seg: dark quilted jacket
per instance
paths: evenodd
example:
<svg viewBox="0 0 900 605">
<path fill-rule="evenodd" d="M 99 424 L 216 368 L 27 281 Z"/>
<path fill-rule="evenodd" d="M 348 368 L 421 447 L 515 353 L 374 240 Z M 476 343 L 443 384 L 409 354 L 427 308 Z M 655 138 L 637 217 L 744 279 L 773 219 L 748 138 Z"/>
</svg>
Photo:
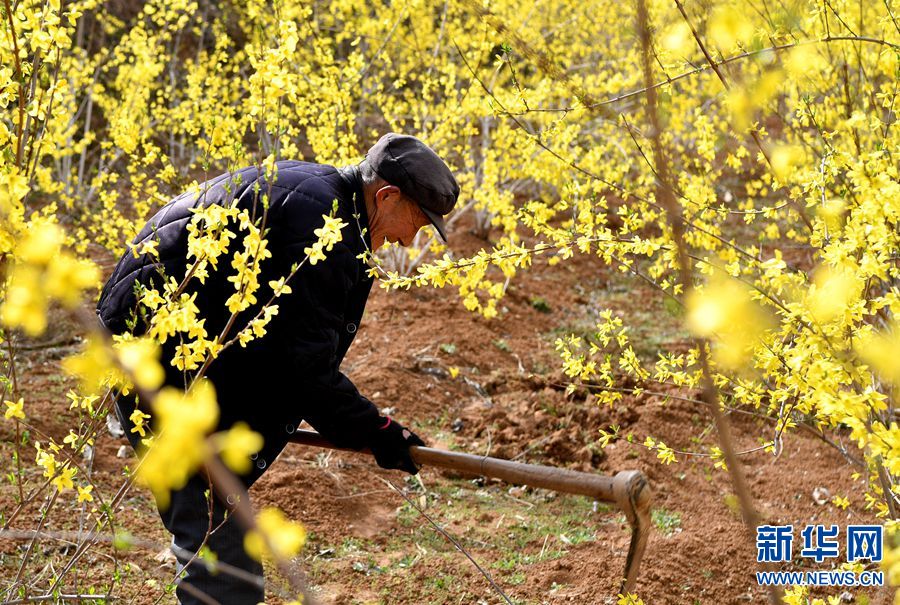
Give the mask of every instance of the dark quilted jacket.
<svg viewBox="0 0 900 605">
<path fill-rule="evenodd" d="M 359 256 L 370 242 L 359 234 L 368 225 L 361 181 L 357 167 L 341 168 L 296 161 L 281 161 L 272 188 L 254 166 L 215 178 L 200 187 L 206 194 L 182 194 L 163 207 L 136 236 L 134 244 L 158 239 L 159 262 L 145 254 L 136 258 L 126 250 L 103 289 L 96 309 L 100 320 L 112 333 L 122 333 L 136 304 L 134 282 L 161 284 L 159 264 L 167 275 L 182 279 L 188 266 L 186 259 L 190 207 L 237 200 L 240 208 L 254 207 L 254 183 L 259 182 L 259 192 L 270 191 L 267 241 L 273 257 L 262 261 L 257 304 L 240 314 L 229 335 L 235 335 L 271 295 L 267 282 L 288 275 L 292 264 L 305 258 L 304 249 L 316 241 L 315 231 L 338 200 L 338 216 L 349 225 L 342 231 L 342 240 L 316 265 L 305 264 L 289 283 L 293 292 L 275 299 L 280 310 L 267 327 L 267 334 L 244 348 L 234 343 L 213 362 L 207 375 L 215 384 L 220 406 L 220 428 L 242 419 L 264 435 L 268 452 L 276 454 L 302 418 L 337 445 L 359 449 L 368 445 L 369 436 L 381 422 L 376 409 L 338 369 L 357 331 L 372 283 Z M 197 292 L 197 303 L 210 338 L 221 332 L 230 314 L 224 303 L 235 287 L 225 278 L 232 273 L 231 255 L 242 246 L 239 235 L 202 286 L 195 278 L 187 292 Z M 184 376 L 168 363 L 179 340 L 170 338 L 163 347 L 168 383 L 184 387 Z M 134 331 L 139 334 L 145 329 L 139 321 Z M 257 217 L 263 206 L 258 202 Z"/>
</svg>

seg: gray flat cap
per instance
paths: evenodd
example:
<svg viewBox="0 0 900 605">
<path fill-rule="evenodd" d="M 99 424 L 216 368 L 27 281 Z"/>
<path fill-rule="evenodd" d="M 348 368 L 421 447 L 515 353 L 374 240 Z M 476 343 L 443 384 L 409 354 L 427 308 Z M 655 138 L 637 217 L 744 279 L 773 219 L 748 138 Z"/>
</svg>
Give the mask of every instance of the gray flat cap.
<svg viewBox="0 0 900 605">
<path fill-rule="evenodd" d="M 444 215 L 448 214 L 455 206 L 459 195 L 459 186 L 448 166 L 429 146 L 413 136 L 394 133 L 387 133 L 367 152 L 367 160 L 374 171 L 387 182 L 398 187 L 403 193 L 415 201 L 436 228 L 442 239 L 446 242 Z"/>
</svg>

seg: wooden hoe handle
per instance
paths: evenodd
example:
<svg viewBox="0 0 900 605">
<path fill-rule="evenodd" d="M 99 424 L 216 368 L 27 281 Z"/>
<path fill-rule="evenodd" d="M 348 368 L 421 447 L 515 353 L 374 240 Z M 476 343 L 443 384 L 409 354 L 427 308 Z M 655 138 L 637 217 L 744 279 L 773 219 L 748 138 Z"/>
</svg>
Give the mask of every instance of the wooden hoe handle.
<svg viewBox="0 0 900 605">
<path fill-rule="evenodd" d="M 521 463 L 495 458 L 418 446 L 412 446 L 409 453 L 418 466 L 430 466 L 498 479 L 508 483 L 522 485 L 587 496 L 596 500 L 614 504 L 622 510 L 632 528 L 632 535 L 627 557 L 621 593 L 633 592 L 641 559 L 644 552 L 651 525 L 650 518 L 651 493 L 646 477 L 639 471 L 622 471 L 611 477 L 547 466 Z M 356 450 L 336 447 L 315 431 L 297 430 L 290 437 L 290 441 L 304 445 L 370 454 L 369 450 Z"/>
</svg>

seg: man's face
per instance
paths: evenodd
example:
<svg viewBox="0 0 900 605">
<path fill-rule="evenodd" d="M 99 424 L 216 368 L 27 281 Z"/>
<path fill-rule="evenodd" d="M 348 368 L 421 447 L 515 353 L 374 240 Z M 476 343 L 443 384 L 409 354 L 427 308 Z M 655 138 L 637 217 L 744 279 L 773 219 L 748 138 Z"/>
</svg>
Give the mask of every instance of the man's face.
<svg viewBox="0 0 900 605">
<path fill-rule="evenodd" d="M 386 240 L 393 243 L 398 243 L 403 246 L 409 246 L 421 227 L 428 225 L 430 221 L 418 205 L 413 200 L 406 196 L 395 186 L 388 185 L 378 190 L 375 195 L 376 211 L 370 221 L 373 246 L 378 247 Z"/>
</svg>

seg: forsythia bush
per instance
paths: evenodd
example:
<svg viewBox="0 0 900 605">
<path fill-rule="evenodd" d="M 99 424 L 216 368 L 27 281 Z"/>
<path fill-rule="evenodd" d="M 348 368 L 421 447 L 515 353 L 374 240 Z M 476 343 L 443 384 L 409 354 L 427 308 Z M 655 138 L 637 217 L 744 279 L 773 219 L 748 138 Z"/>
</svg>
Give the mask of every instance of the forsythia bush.
<svg viewBox="0 0 900 605">
<path fill-rule="evenodd" d="M 41 512 L 39 529 L 54 528 L 52 512 L 75 505 L 87 521 L 77 547 L 50 575 L 28 583 L 36 537 L 31 539 L 16 577 L 4 582 L 5 596 L 51 594 L 69 585 L 73 565 L 105 534 L 127 543 L 115 518 L 132 478 L 117 493 L 101 494 L 83 463 L 110 408 L 110 389 L 134 390 L 154 401 L 154 418 L 132 416 L 140 435 L 151 421 L 159 434 L 135 474 L 162 498 L 216 453 L 236 470 L 245 455 L 261 448 L 259 437 L 242 426 L 212 437 L 216 395 L 202 377 L 223 348 L 262 337 L 292 276 L 260 285 L 259 266 L 269 257 L 262 222 L 226 206 L 198 210 L 189 228 L 192 270 L 140 295 L 151 321 L 146 337 L 110 337 L 97 331 L 89 311 L 102 276 L 96 260 L 120 254 L 155 207 L 219 173 L 254 162 L 271 173 L 277 159 L 296 158 L 332 164 L 354 163 L 388 129 L 421 136 L 449 161 L 462 187 L 460 221 L 467 216 L 494 240 L 472 258 L 456 258 L 433 239 L 371 259 L 384 287 L 452 286 L 468 309 L 502 321 L 501 299 L 511 278 L 534 262 L 560 263 L 584 253 L 650 284 L 681 308 L 696 341 L 690 349 L 668 351 L 650 368 L 635 355 L 622 320 L 606 312 L 594 335 L 564 337 L 557 342 L 567 375 L 596 392 L 600 404 L 617 405 L 620 377 L 630 375 L 637 392 L 659 383 L 700 390 L 705 346 L 711 353 L 709 373 L 724 405 L 761 412 L 775 421 L 774 438 L 764 446 L 776 454 L 789 430 L 803 423 L 826 436 L 838 431 L 854 441 L 870 478 L 867 501 L 893 532 L 900 494 L 900 432 L 892 401 L 900 376 L 900 272 L 897 84 L 900 79 L 900 24 L 889 2 L 786 0 L 780 2 L 651 0 L 652 72 L 661 128 L 650 127 L 635 2 L 541 2 L 453 0 L 294 2 L 155 0 L 131 2 L 3 0 L 0 10 L 0 247 L 5 360 L 3 386 L 15 505 L 1 518 L 4 530 L 23 527 L 25 510 Z M 29 395 L 16 383 L 15 344 L 45 334 L 53 304 L 72 314 L 91 335 L 83 350 L 63 363 L 81 385 L 68 398 L 80 421 L 60 443 L 38 431 L 29 418 Z M 234 318 L 260 298 L 264 309 L 238 333 L 208 334 L 186 287 L 220 263 L 232 268 L 235 291 L 225 304 Z M 297 553 L 305 534 L 274 510 L 262 514 L 248 548 L 284 559 Z M 178 338 L 176 365 L 189 376 L 184 391 L 163 388 L 158 344 Z M 306 251 L 310 265 L 322 260 L 348 225 L 324 216 L 319 242 Z M 678 460 L 675 451 L 649 435 L 645 441 L 666 463 Z M 900 583 L 900 546 L 885 557 L 892 582 Z M 678 245 L 685 246 L 692 267 L 688 284 L 680 271 Z M 678 203 L 676 224 L 659 199 L 662 189 Z M 725 467 L 722 450 L 712 448 L 718 466 Z M 156 255 L 151 244 L 132 253 Z"/>
</svg>

